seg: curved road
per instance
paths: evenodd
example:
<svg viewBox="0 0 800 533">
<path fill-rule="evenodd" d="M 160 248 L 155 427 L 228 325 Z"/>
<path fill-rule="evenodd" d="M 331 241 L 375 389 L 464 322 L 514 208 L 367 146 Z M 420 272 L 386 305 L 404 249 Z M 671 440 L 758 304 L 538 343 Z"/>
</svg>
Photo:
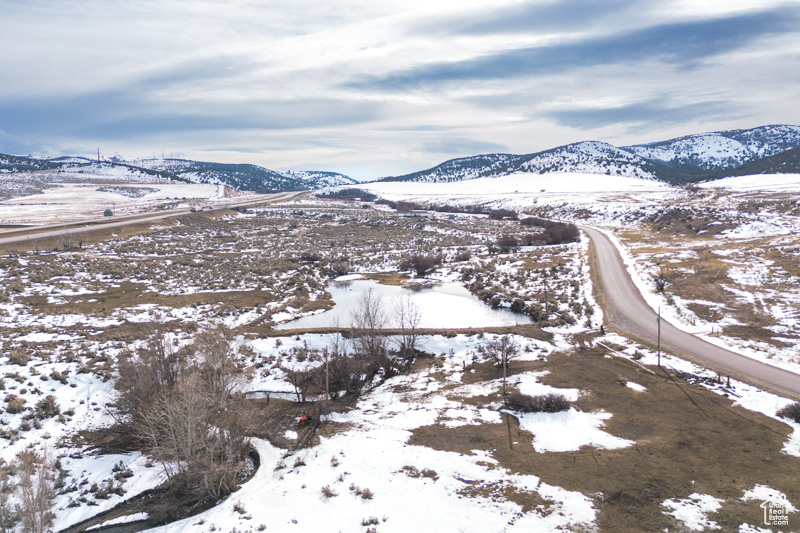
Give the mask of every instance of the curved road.
<svg viewBox="0 0 800 533">
<path fill-rule="evenodd" d="M 604 298 L 604 309 L 607 323 L 610 327 L 656 345 L 657 341 L 657 314 L 645 301 L 631 279 L 614 244 L 601 232 L 593 228 L 583 226 L 579 228 L 588 235 L 594 246 L 594 258 Z M 712 369 L 721 373 L 752 384 L 796 399 L 800 398 L 800 375 L 744 356 L 712 344 L 702 339 L 678 329 L 661 317 L 661 349 Z"/>
</svg>

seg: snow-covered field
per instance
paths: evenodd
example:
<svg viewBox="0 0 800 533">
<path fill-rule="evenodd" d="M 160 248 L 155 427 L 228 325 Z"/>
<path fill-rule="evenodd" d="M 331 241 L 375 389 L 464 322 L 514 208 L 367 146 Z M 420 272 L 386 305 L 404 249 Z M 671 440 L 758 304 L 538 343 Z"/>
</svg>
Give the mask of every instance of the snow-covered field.
<svg viewBox="0 0 800 533">
<path fill-rule="evenodd" d="M 118 215 L 132 214 L 157 208 L 176 208 L 196 205 L 202 207 L 204 201 L 217 202 L 233 196 L 245 196 L 223 185 L 160 183 L 99 185 L 95 183 L 75 184 L 70 183 L 53 186 L 44 190 L 39 194 L 14 198 L 0 202 L 0 224 L 45 224 L 103 218 L 104 210 L 111 209 Z"/>
<path fill-rule="evenodd" d="M 84 250 L 62 253 L 16 252 L 0 261 L 4 286 L 0 293 L 0 367 L 6 409 L 0 416 L 0 457 L 9 462 L 21 450 L 33 445 L 60 460 L 62 482 L 56 502 L 56 530 L 92 516 L 164 480 L 163 472 L 140 453 L 94 456 L 75 435 L 82 429 L 97 429 L 112 423 L 105 407 L 114 397 L 115 360 L 123 349 L 138 346 L 137 325 L 159 320 L 173 324 L 175 344 L 189 345 L 196 328 L 221 322 L 237 329 L 257 371 L 245 387 L 249 391 L 294 392 L 287 371 L 321 364 L 321 358 L 297 355 L 332 346 L 334 334 L 304 333 L 275 338 L 271 326 L 325 309 L 331 265 L 349 261 L 349 270 L 363 275 L 392 274 L 403 256 L 415 251 L 441 254 L 444 261 L 432 278 L 445 283 L 461 283 L 482 300 L 502 307 L 539 305 L 547 293 L 551 321 L 538 334 L 511 337 L 521 348 L 507 386 L 529 396 L 560 392 L 573 406 L 559 413 L 523 413 L 501 408 L 501 379 L 481 348 L 498 334 L 469 335 L 453 332 L 420 338 L 428 363 L 372 387 L 351 406 L 325 416 L 331 430 L 309 447 L 279 447 L 278 441 L 297 443 L 304 429 L 294 424 L 273 441 L 254 439 L 262 467 L 243 487 L 206 513 L 165 526 L 160 531 L 476 531 L 597 531 L 611 498 L 546 470 L 518 471 L 500 451 L 501 444 L 524 448 L 544 463 L 557 456 L 562 471 L 583 475 L 619 454 L 684 453 L 618 429 L 629 412 L 588 407 L 601 395 L 624 394 L 629 405 L 672 386 L 654 377 L 655 354 L 618 335 L 597 336 L 602 313 L 594 298 L 589 274 L 588 241 L 490 256 L 487 247 L 500 234 L 521 231 L 518 222 L 459 215 L 453 222 L 438 214 L 404 219 L 379 208 L 307 199 L 284 208 L 269 208 L 212 219 L 198 218 L 112 242 L 91 243 Z M 766 209 L 751 209 L 747 200 L 791 192 L 797 177 L 729 181 L 694 192 L 646 180 L 558 174 L 513 176 L 446 184 L 364 184 L 385 198 L 510 208 L 605 226 L 618 242 L 643 293 L 672 320 L 715 341 L 788 368 L 798 368 L 798 283 L 791 266 L 763 256 L 765 247 L 779 245 L 791 256 L 800 225 L 792 196 L 767 197 Z M 701 240 L 725 266 L 725 292 L 774 316 L 781 347 L 711 330 L 729 324 L 712 318 L 702 321 L 692 310 L 700 300 L 675 294 L 655 295 L 650 280 L 660 262 L 688 269 L 703 256 L 695 241 L 680 247 L 684 237 Z M 97 186 L 70 185 L 0 204 L 0 219 L 15 206 L 30 220 L 50 220 L 69 209 L 89 213 L 85 204 L 117 198 L 134 210 L 140 201 L 190 203 L 192 196 L 224 199 L 226 192 L 213 185 L 126 184 L 103 192 Z M 715 490 L 714 482 L 659 496 L 656 513 L 672 527 L 699 530 L 721 526 L 720 512 L 784 495 L 799 505 L 794 489 L 761 478 L 742 487 Z M 716 384 L 714 374 L 680 359 L 663 357 L 673 376 L 714 392 L 742 417 L 790 428 L 780 440 L 777 462 L 791 472 L 800 456 L 800 425 L 775 416 L 790 401 L 738 382 Z M 654 233 L 658 239 L 634 240 L 658 223 L 657 215 L 677 206 L 714 207 L 730 227 L 712 236 Z M 576 373 L 558 367 L 580 357 L 624 363 L 639 372 L 634 380 L 605 375 L 617 388 L 591 383 L 549 384 Z M 454 452 L 446 438 L 440 445 L 420 444 L 418 434 L 474 430 L 475 446 Z M 488 443 L 475 437 L 508 424 L 508 441 Z M 766 531 L 758 514 L 752 514 L 731 531 Z M 52 394 L 61 413 L 45 417 L 40 402 Z M 775 452 L 769 443 L 752 442 L 755 457 Z M 8 409 L 14 397 L 22 401 L 22 412 Z M 732 305 L 708 300 L 709 307 Z"/>
<path fill-rule="evenodd" d="M 608 229 L 610 235 L 617 243 L 637 286 L 654 309 L 661 309 L 666 319 L 685 330 L 754 358 L 800 372 L 800 273 L 765 258 L 768 250 L 781 250 L 796 256 L 800 246 L 796 236 L 800 234 L 800 174 L 781 174 L 742 176 L 701 183 L 699 194 L 651 180 L 583 174 L 522 174 L 449 183 L 414 183 L 402 182 L 368 183 L 361 187 L 389 199 L 465 206 L 483 205 L 542 214 Z M 724 315 L 731 299 L 711 301 L 678 293 L 655 293 L 652 281 L 667 264 L 676 263 L 676 275 L 690 276 L 696 272 L 692 264 L 699 258 L 693 248 L 710 249 L 727 267 L 727 275 L 721 286 L 738 302 L 768 316 L 768 330 L 774 334 L 774 343 L 724 333 L 725 327 L 746 325 L 741 319 L 700 316 L 691 309 L 696 304 L 712 307 Z M 677 212 L 690 223 L 696 217 L 695 227 L 708 218 L 710 230 L 695 228 L 695 236 L 683 231 L 674 235 L 642 238 L 654 221 L 658 222 L 669 210 Z M 722 232 L 713 232 L 714 225 L 729 228 Z"/>
<path fill-rule="evenodd" d="M 734 191 L 751 192 L 787 192 L 796 193 L 800 192 L 800 174 L 760 174 L 756 175 L 733 177 L 712 181 L 700 183 L 700 187 L 712 189 L 729 189 Z"/>
<path fill-rule="evenodd" d="M 632 203 L 661 202 L 676 195 L 675 188 L 659 181 L 616 176 L 590 174 L 560 173 L 536 174 L 519 173 L 495 178 L 480 178 L 460 182 L 438 183 L 386 182 L 360 184 L 359 188 L 367 190 L 391 200 L 426 201 L 459 205 L 490 204 L 498 207 L 523 209 L 541 205 L 575 204 L 581 206 L 597 202 L 612 203 Z"/>
</svg>

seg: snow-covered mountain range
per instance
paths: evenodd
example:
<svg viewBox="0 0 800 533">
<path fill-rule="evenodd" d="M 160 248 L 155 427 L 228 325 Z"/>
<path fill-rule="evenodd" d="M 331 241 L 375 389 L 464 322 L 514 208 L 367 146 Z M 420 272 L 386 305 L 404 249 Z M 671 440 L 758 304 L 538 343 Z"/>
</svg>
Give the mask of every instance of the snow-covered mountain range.
<svg viewBox="0 0 800 533">
<path fill-rule="evenodd" d="M 776 125 L 744 130 L 735 130 L 692 135 L 655 143 L 618 147 L 603 142 L 585 141 L 526 155 L 500 154 L 488 154 L 450 160 L 432 168 L 406 175 L 383 178 L 379 181 L 449 182 L 482 177 L 502 176 L 521 172 L 539 174 L 554 172 L 567 172 L 609 175 L 659 180 L 676 184 L 719 178 L 736 174 L 737 170 L 748 165 L 760 173 L 777 172 L 800 172 L 797 158 L 780 158 L 781 153 L 800 147 L 800 126 Z M 757 161 L 765 162 L 761 166 L 755 165 Z"/>
<path fill-rule="evenodd" d="M 779 173 L 800 173 L 800 126 L 786 125 L 773 125 L 744 130 L 733 130 L 691 135 L 660 142 L 620 147 L 597 141 L 584 141 L 530 154 L 486 154 L 450 160 L 428 169 L 404 175 L 381 178 L 375 181 L 410 181 L 440 183 L 485 177 L 496 177 L 520 173 L 541 174 L 556 172 L 602 175 L 657 180 L 673 184 L 681 184 L 744 174 Z M 0 181 L 3 173 L 48 172 L 79 173 L 101 179 L 116 179 L 149 181 L 164 179 L 195 183 L 225 184 L 241 190 L 266 191 L 313 189 L 356 184 L 356 180 L 338 173 L 321 171 L 295 171 L 277 172 L 254 164 L 231 164 L 168 158 L 139 159 L 132 161 L 115 159 L 99 161 L 81 157 L 35 158 L 0 154 Z"/>
<path fill-rule="evenodd" d="M 73 174 L 77 172 L 88 178 L 133 181 L 151 181 L 155 179 L 165 179 L 193 183 L 225 184 L 241 190 L 265 191 L 316 189 L 333 186 L 353 184 L 357 181 L 339 173 L 319 171 L 277 172 L 254 164 L 232 164 L 194 161 L 182 159 L 141 159 L 130 161 L 124 161 L 117 158 L 99 161 L 81 157 L 63 157 L 48 159 L 15 156 L 0 154 L 0 174 L 45 171 L 53 171 Z"/>
</svg>

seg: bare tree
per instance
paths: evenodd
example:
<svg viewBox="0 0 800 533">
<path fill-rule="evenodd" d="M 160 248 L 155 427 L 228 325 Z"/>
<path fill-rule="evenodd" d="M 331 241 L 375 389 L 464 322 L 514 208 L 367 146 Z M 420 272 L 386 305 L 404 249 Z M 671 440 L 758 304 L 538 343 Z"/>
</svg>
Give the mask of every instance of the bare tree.
<svg viewBox="0 0 800 533">
<path fill-rule="evenodd" d="M 17 511 L 23 524 L 24 531 L 31 533 L 45 533 L 53 522 L 55 515 L 52 510 L 55 493 L 53 486 L 54 477 L 53 473 L 54 467 L 45 454 L 40 454 L 26 449 L 17 455 L 16 464 L 18 471 L 19 484 L 18 497 L 20 502 Z"/>
<path fill-rule="evenodd" d="M 73 233 L 66 231 L 61 235 L 61 241 L 62 249 L 66 251 L 71 250 L 75 247 Z"/>
<path fill-rule="evenodd" d="M 409 294 L 405 294 L 395 301 L 393 309 L 394 316 L 400 328 L 401 332 L 399 344 L 399 350 L 401 357 L 407 360 L 414 357 L 417 341 L 417 330 L 421 321 L 422 315 L 419 308 Z"/>
<path fill-rule="evenodd" d="M 503 370 L 503 396 L 506 397 L 506 383 L 508 362 L 519 352 L 519 346 L 508 334 L 486 341 L 481 348 L 493 361 L 496 366 L 501 366 Z"/>
<path fill-rule="evenodd" d="M 247 454 L 250 436 L 258 420 L 237 386 L 246 374 L 237 354 L 237 344 L 231 330 L 220 326 L 200 332 L 192 345 L 183 350 L 185 356 L 178 356 L 168 338 L 156 331 L 137 355 L 126 358 L 120 365 L 120 378 L 116 385 L 121 394 L 115 409 L 119 427 L 135 436 L 135 441 L 147 453 L 161 463 L 170 482 L 185 499 L 195 501 L 210 496 L 216 500 L 235 489 L 239 470 Z M 175 508 L 159 511 L 162 518 L 174 517 Z M 195 363 L 189 365 L 190 354 Z"/>
<path fill-rule="evenodd" d="M 11 474 L 12 468 L 2 459 L 0 459 L 0 533 L 10 533 L 18 521 L 18 516 L 11 501 L 11 496 L 17 491 L 17 486 L 15 481 Z"/>
<path fill-rule="evenodd" d="M 352 313 L 351 320 L 352 337 L 355 343 L 357 351 L 362 355 L 374 358 L 384 355 L 386 351 L 386 338 L 380 331 L 385 327 L 386 317 L 381 297 L 373 294 L 371 289 L 359 296 L 356 310 Z"/>
<path fill-rule="evenodd" d="M 282 367 L 294 388 L 298 403 L 299 402 L 305 402 L 310 389 L 313 383 L 313 371 Z"/>
<path fill-rule="evenodd" d="M 493 338 L 488 340 L 481 345 L 481 350 L 490 357 L 495 366 L 502 366 L 505 360 L 506 363 L 518 353 L 518 345 L 511 336 L 506 334 L 502 336 Z"/>
<path fill-rule="evenodd" d="M 205 451 L 205 438 L 209 429 L 207 424 L 208 412 L 203 396 L 199 380 L 194 377 L 189 377 L 184 379 L 170 391 L 164 394 L 144 413 L 142 426 L 148 452 L 161 462 L 168 477 L 184 472 L 192 467 L 198 460 L 198 456 Z"/>
<path fill-rule="evenodd" d="M 117 423 L 117 446 L 124 447 L 142 433 L 140 426 L 144 421 L 143 417 L 152 411 L 152 406 L 175 386 L 185 368 L 185 360 L 175 350 L 165 324 L 157 323 L 152 325 L 144 346 L 135 352 L 123 353 L 118 362 L 119 377 L 115 384 L 119 396 L 110 410 Z"/>
<path fill-rule="evenodd" d="M 243 381 L 247 373 L 246 368 L 238 359 L 235 351 L 237 343 L 231 330 L 222 324 L 211 329 L 202 332 L 198 335 L 194 344 L 195 352 L 201 360 L 197 365 L 197 370 L 200 378 L 203 382 L 203 389 L 208 398 L 209 407 L 218 414 L 225 412 L 234 398 L 234 388 Z"/>
<path fill-rule="evenodd" d="M 496 240 L 496 245 L 501 251 L 506 253 L 511 252 L 517 252 L 520 247 L 520 243 L 518 238 L 513 235 L 505 234 L 500 237 Z"/>
</svg>

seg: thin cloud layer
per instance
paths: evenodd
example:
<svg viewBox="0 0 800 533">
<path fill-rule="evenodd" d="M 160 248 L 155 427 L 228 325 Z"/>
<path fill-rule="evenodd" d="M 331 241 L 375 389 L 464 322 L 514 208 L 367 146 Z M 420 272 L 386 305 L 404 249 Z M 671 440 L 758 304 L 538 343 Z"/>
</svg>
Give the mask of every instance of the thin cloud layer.
<svg viewBox="0 0 800 533">
<path fill-rule="evenodd" d="M 653 2 L 613 0 L 426 2 L 305 2 L 301 5 L 276 1 L 182 2 L 175 0 L 135 2 L 33 0 L 6 2 L 0 24 L 0 68 L 5 77 L 0 92 L 0 152 L 18 153 L 25 148 L 38 155 L 53 155 L 76 147 L 88 154 L 97 150 L 134 157 L 162 151 L 186 157 L 257 163 L 274 169 L 321 169 L 345 172 L 362 179 L 418 170 L 454 157 L 490 151 L 524 153 L 591 138 L 620 145 L 658 140 L 684 134 L 773 123 L 800 123 L 800 111 L 792 104 L 800 94 L 800 2 Z"/>
</svg>

